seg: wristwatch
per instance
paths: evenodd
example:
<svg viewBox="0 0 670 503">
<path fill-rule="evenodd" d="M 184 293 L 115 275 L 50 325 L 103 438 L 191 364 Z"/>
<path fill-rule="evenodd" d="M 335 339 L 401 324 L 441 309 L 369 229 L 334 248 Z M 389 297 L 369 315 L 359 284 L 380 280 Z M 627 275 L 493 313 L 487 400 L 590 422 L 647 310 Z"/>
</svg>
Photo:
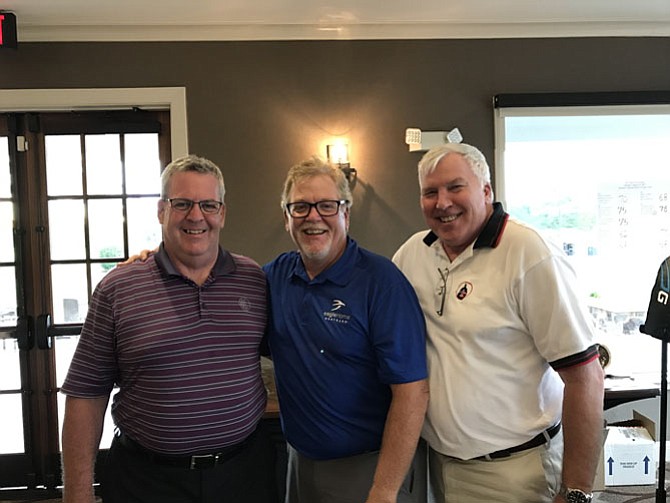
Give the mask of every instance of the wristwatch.
<svg viewBox="0 0 670 503">
<path fill-rule="evenodd" d="M 562 484 L 558 493 L 564 498 L 567 503 L 588 503 L 592 502 L 593 494 L 591 493 L 586 493 L 582 490 L 578 489 L 569 488 Z"/>
</svg>

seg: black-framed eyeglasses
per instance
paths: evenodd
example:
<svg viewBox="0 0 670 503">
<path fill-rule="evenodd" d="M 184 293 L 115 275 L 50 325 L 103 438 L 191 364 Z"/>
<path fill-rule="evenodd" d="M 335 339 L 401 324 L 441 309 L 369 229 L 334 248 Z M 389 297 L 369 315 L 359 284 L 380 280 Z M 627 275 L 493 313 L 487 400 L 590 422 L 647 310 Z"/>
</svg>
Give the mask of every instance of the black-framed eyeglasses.
<svg viewBox="0 0 670 503">
<path fill-rule="evenodd" d="M 447 287 L 447 279 L 449 272 L 448 268 L 443 271 L 438 267 L 438 272 L 440 276 L 440 282 L 436 291 L 437 296 L 436 305 L 436 312 L 438 316 L 442 316 L 444 312 L 445 301 L 446 297 Z"/>
<path fill-rule="evenodd" d="M 173 210 L 180 212 L 187 212 L 191 210 L 194 204 L 198 204 L 201 211 L 206 214 L 214 214 L 218 213 L 223 205 L 223 202 L 214 200 L 206 200 L 196 201 L 184 198 L 164 198 L 164 201 L 168 202 Z"/>
<path fill-rule="evenodd" d="M 285 207 L 288 213 L 295 218 L 304 218 L 308 216 L 312 208 L 315 208 L 318 214 L 323 217 L 333 216 L 337 214 L 341 205 L 347 204 L 348 200 L 323 200 L 315 203 L 299 202 L 287 203 Z"/>
</svg>

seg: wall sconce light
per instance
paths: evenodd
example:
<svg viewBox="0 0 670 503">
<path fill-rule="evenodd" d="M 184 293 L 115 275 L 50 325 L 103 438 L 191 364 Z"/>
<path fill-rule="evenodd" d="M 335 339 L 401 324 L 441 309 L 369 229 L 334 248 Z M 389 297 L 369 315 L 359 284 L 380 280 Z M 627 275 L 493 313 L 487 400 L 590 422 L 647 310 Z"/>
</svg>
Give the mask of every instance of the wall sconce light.
<svg viewBox="0 0 670 503">
<path fill-rule="evenodd" d="M 348 144 L 346 143 L 327 144 L 327 158 L 330 163 L 337 166 L 344 174 L 351 187 L 355 184 L 357 177 L 357 170 L 350 165 Z"/>
</svg>

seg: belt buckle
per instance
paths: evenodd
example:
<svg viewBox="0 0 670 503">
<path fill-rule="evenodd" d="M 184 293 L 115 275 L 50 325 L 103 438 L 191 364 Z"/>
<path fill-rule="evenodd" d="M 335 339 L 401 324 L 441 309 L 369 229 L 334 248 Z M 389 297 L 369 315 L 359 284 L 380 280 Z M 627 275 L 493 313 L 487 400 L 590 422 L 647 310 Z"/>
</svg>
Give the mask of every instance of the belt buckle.
<svg viewBox="0 0 670 503">
<path fill-rule="evenodd" d="M 208 454 L 204 455 L 195 455 L 191 456 L 189 469 L 194 470 L 192 469 L 210 468 L 215 466 L 219 456 L 212 454 Z"/>
</svg>

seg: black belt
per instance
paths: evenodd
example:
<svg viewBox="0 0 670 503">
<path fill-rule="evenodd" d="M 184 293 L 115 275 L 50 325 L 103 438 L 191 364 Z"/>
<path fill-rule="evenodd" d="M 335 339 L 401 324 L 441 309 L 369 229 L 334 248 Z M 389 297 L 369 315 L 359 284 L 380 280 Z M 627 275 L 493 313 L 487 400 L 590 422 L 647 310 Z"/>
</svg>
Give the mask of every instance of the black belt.
<svg viewBox="0 0 670 503">
<path fill-rule="evenodd" d="M 214 453 L 185 456 L 173 456 L 155 452 L 146 448 L 131 438 L 119 431 L 115 437 L 119 444 L 128 450 L 141 455 L 153 462 L 160 465 L 193 469 L 211 468 L 217 465 L 224 463 L 237 455 L 248 446 L 255 433 L 253 433 L 243 441 L 237 444 L 226 447 Z"/>
<path fill-rule="evenodd" d="M 543 445 L 553 438 L 554 438 L 561 428 L 561 423 L 559 422 L 536 436 L 530 440 L 524 443 L 507 449 L 501 450 L 482 456 L 475 458 L 477 460 L 487 460 L 505 458 L 510 456 L 515 453 L 523 451 Z"/>
</svg>

